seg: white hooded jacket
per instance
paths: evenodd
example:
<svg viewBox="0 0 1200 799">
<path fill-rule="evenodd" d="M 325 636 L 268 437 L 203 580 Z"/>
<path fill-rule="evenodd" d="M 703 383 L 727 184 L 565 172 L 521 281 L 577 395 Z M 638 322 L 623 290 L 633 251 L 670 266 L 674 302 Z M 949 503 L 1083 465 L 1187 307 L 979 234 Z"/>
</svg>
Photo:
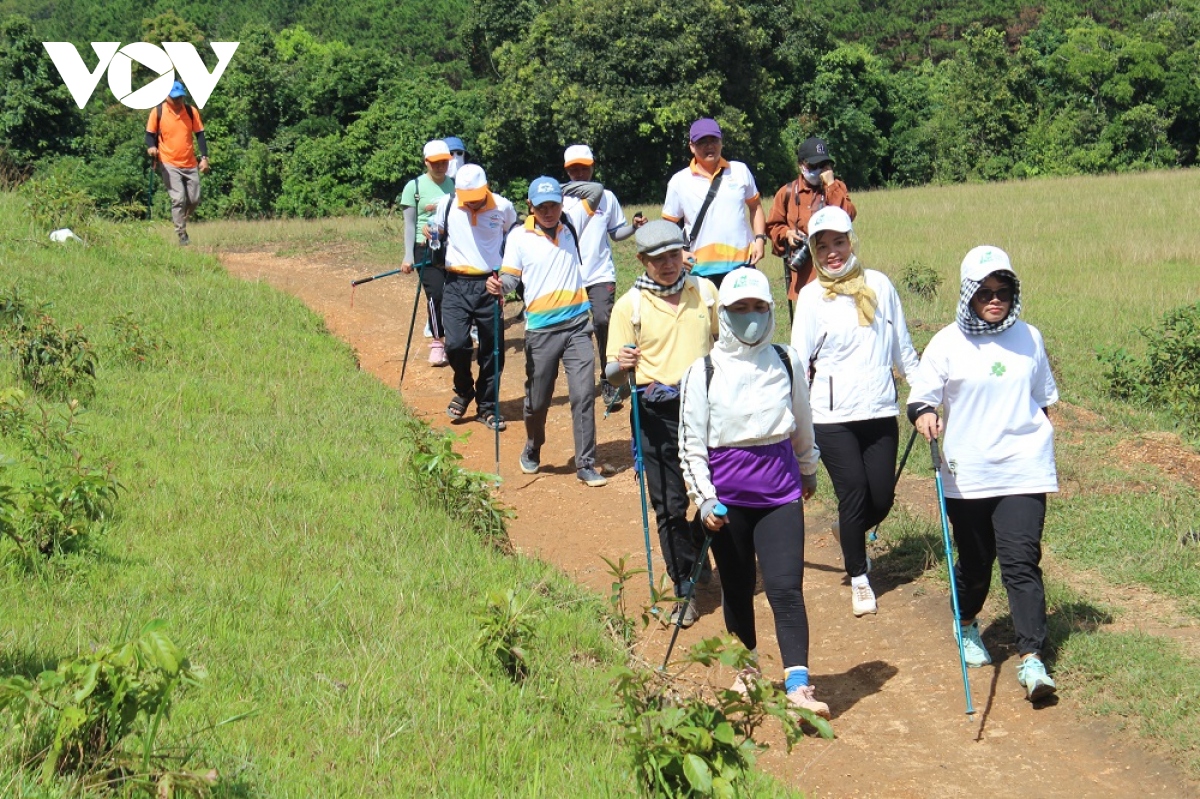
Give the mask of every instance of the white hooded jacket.
<svg viewBox="0 0 1200 799">
<path fill-rule="evenodd" d="M 826 424 L 894 417 L 899 413 L 898 398 L 892 370 L 894 366 L 902 371 L 911 386 L 920 361 L 913 347 L 897 292 L 886 276 L 875 270 L 863 269 L 867 286 L 875 292 L 878 304 L 871 326 L 860 326 L 853 298 L 841 295 L 827 301 L 824 297 L 825 290 L 817 280 L 801 289 L 796 305 L 791 343 L 805 366 L 802 375 L 807 376 L 810 361 L 815 367 L 810 391 L 813 423 Z"/>
<path fill-rule="evenodd" d="M 681 385 L 679 448 L 681 464 L 690 497 L 697 507 L 717 498 L 709 466 L 709 449 L 719 447 L 744 447 L 770 445 L 790 438 L 802 475 L 815 475 L 819 453 L 815 441 L 807 386 L 800 360 L 790 347 L 782 347 L 790 359 L 794 378 L 789 389 L 788 373 L 771 343 L 774 326 L 773 309 L 769 329 L 760 344 L 748 347 L 736 338 L 721 315 L 719 337 L 710 354 L 713 370 L 712 382 L 706 386 L 705 358 L 698 358 L 685 373 Z"/>
</svg>

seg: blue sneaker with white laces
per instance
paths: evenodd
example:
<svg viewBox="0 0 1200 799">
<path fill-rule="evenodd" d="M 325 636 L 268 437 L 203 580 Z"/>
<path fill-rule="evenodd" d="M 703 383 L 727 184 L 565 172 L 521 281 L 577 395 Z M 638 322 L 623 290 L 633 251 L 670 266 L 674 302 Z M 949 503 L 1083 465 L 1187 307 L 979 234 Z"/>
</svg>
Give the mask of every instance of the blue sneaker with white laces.
<svg viewBox="0 0 1200 799">
<path fill-rule="evenodd" d="M 960 626 L 963 642 L 963 650 L 966 663 L 969 667 L 981 667 L 992 663 L 992 659 L 982 640 L 977 620 L 973 620 L 970 625 L 964 625 Z"/>
<path fill-rule="evenodd" d="M 1056 692 L 1056 686 L 1052 678 L 1048 675 L 1044 664 L 1038 656 L 1034 655 L 1026 658 L 1019 663 L 1017 667 L 1018 682 L 1026 690 L 1026 698 L 1031 702 L 1037 702 L 1047 698 Z"/>
</svg>

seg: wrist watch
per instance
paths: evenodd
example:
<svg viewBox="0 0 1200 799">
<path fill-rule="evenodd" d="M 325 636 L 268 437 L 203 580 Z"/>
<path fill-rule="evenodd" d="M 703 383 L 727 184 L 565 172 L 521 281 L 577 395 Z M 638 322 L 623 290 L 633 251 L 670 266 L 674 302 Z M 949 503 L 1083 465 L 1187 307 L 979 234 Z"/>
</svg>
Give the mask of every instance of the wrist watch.
<svg viewBox="0 0 1200 799">
<path fill-rule="evenodd" d="M 765 242 L 769 240 L 769 237 L 764 233 L 759 233 L 754 236 L 755 239 L 759 239 Z"/>
</svg>

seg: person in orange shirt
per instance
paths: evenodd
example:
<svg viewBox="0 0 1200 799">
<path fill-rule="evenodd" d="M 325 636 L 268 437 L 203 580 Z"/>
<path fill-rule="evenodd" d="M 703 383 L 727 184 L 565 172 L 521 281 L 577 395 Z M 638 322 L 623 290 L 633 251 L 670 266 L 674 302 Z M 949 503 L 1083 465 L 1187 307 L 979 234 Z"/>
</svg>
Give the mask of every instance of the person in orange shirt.
<svg viewBox="0 0 1200 799">
<path fill-rule="evenodd" d="M 181 246 L 190 242 L 186 229 L 187 221 L 200 202 L 200 186 L 199 173 L 209 171 L 206 139 L 199 110 L 185 103 L 186 89 L 180 81 L 175 81 L 166 101 L 151 110 L 145 133 L 147 152 L 156 161 L 157 167 L 171 201 L 172 219 Z M 197 163 L 193 142 L 194 135 L 201 157 Z"/>
</svg>

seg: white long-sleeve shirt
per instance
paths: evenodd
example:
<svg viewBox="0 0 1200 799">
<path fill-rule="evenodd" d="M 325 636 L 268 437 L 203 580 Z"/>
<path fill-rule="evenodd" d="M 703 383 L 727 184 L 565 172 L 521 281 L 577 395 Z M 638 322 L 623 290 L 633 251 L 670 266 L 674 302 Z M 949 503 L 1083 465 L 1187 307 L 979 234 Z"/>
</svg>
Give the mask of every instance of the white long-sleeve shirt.
<svg viewBox="0 0 1200 799">
<path fill-rule="evenodd" d="M 706 387 L 705 358 L 698 358 L 685 374 L 681 386 L 679 449 L 682 469 L 690 496 L 697 507 L 717 497 L 709 466 L 709 449 L 720 447 L 745 447 L 775 444 L 789 439 L 803 475 L 816 473 L 819 452 L 815 443 L 808 391 L 801 362 L 794 351 L 785 346 L 794 376 L 790 386 L 787 372 L 769 341 L 749 348 L 736 340 L 722 321 L 720 337 L 710 354 L 713 366 L 713 378 Z"/>
<path fill-rule="evenodd" d="M 840 295 L 828 300 L 824 297 L 825 289 L 816 281 L 802 288 L 796 303 L 791 342 L 807 371 L 809 362 L 814 362 L 815 372 L 810 390 L 813 423 L 825 424 L 893 417 L 899 413 L 898 398 L 892 371 L 894 366 L 902 371 L 911 385 L 920 359 L 913 347 L 897 292 L 887 277 L 876 270 L 864 269 L 867 286 L 874 291 L 878 301 L 875 315 L 870 326 L 859 325 L 856 303 L 852 297 Z"/>
</svg>

